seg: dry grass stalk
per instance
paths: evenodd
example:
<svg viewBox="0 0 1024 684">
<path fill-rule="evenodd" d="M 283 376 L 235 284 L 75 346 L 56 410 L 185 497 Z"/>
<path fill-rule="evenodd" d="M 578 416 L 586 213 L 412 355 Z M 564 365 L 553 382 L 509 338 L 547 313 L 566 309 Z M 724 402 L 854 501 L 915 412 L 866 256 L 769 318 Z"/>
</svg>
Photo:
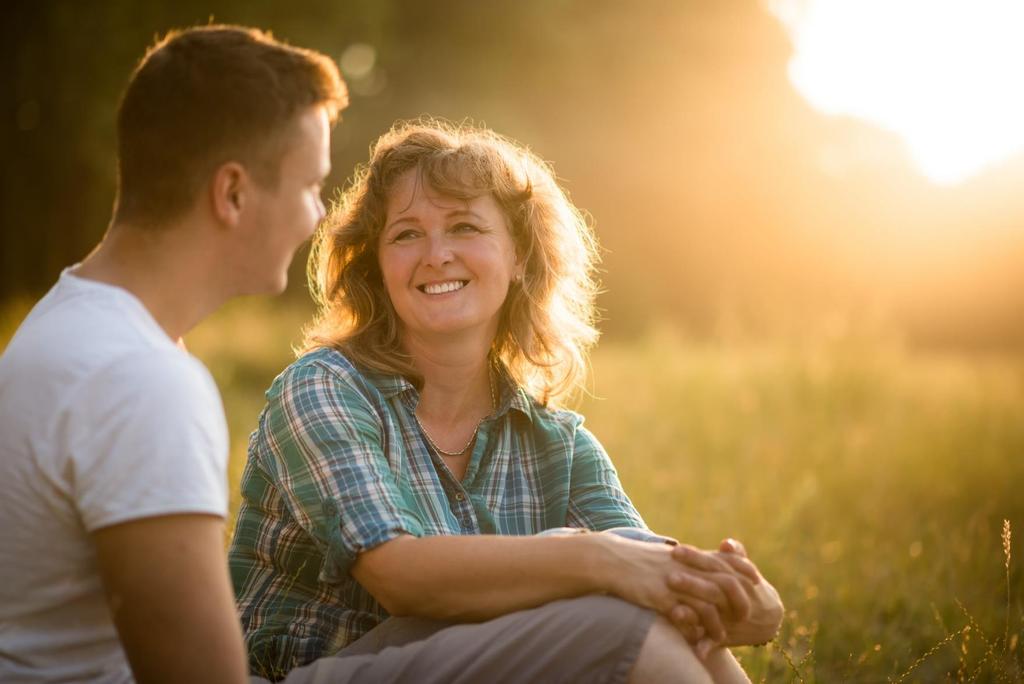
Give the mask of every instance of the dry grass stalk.
<svg viewBox="0 0 1024 684">
<path fill-rule="evenodd" d="M 1006 611 L 1004 631 L 1003 648 L 1004 656 L 1007 652 L 1009 643 L 1009 622 L 1011 609 L 1010 594 L 1010 572 L 1011 550 L 1011 528 L 1009 519 L 1003 519 L 1002 540 L 1004 555 L 1004 560 L 1006 583 Z"/>
<path fill-rule="evenodd" d="M 896 684 L 905 680 L 908 675 L 926 660 L 958 635 L 964 635 L 964 641 L 966 644 L 967 636 L 970 630 L 970 626 L 966 626 L 959 631 L 947 634 L 947 636 L 933 646 L 913 662 L 898 678 L 888 680 L 893 684 Z"/>
<path fill-rule="evenodd" d="M 783 657 L 791 670 L 795 675 L 800 683 L 804 682 L 804 678 L 798 667 L 794 663 L 790 656 L 782 644 L 778 634 L 772 642 Z"/>
</svg>

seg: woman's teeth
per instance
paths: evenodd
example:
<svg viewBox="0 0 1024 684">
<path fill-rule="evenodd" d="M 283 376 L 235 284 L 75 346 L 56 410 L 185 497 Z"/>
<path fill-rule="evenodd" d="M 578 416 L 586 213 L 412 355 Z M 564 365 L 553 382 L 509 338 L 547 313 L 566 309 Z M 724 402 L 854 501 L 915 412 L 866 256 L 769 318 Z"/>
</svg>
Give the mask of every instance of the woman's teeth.
<svg viewBox="0 0 1024 684">
<path fill-rule="evenodd" d="M 438 283 L 434 283 L 425 285 L 420 288 L 427 294 L 441 294 L 458 290 L 465 286 L 468 281 L 460 280 Z"/>
</svg>

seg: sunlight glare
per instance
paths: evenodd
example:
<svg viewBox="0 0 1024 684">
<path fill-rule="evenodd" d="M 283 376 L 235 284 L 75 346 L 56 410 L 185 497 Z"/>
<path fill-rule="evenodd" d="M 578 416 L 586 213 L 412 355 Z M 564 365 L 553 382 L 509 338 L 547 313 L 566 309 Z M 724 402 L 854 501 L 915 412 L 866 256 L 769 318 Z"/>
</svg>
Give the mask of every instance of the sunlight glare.
<svg viewBox="0 0 1024 684">
<path fill-rule="evenodd" d="M 770 10 L 785 25 L 795 47 L 788 74 L 798 91 L 816 108 L 826 113 L 866 119 L 901 136 L 924 176 L 939 184 L 956 184 L 977 173 L 987 165 L 1024 151 L 1024 90 L 1019 79 L 1024 58 L 1024 1 L 1014 0 L 766 0 Z"/>
</svg>

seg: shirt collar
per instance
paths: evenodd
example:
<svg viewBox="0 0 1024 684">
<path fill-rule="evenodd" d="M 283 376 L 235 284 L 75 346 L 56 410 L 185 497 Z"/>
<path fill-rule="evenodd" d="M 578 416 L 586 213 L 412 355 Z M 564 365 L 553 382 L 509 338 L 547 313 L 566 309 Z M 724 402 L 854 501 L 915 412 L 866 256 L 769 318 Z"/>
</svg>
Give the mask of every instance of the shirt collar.
<svg viewBox="0 0 1024 684">
<path fill-rule="evenodd" d="M 532 402 L 523 388 L 516 384 L 504 369 L 500 369 L 497 374 L 498 390 L 498 408 L 494 415 L 501 417 L 511 409 L 515 409 L 524 415 L 532 422 L 533 417 Z"/>
<path fill-rule="evenodd" d="M 532 402 L 526 392 L 509 377 L 506 371 L 499 370 L 496 378 L 498 385 L 498 407 L 494 414 L 499 418 L 511 409 L 515 409 L 532 421 L 533 417 Z M 385 398 L 389 399 L 399 394 L 411 391 L 416 392 L 414 385 L 403 376 L 366 370 L 364 375 L 381 393 Z"/>
<path fill-rule="evenodd" d="M 400 393 L 415 389 L 412 383 L 402 376 L 398 375 L 383 373 L 374 371 L 364 370 L 364 375 L 381 393 L 386 398 L 390 398 Z"/>
</svg>

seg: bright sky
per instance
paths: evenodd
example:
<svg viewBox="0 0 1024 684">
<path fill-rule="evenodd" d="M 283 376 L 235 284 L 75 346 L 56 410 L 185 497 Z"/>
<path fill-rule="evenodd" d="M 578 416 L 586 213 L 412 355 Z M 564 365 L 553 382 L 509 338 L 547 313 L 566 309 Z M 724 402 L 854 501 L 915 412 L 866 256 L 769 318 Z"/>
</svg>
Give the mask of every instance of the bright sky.
<svg viewBox="0 0 1024 684">
<path fill-rule="evenodd" d="M 940 184 L 955 184 L 968 178 L 992 163 L 1024 151 L 1024 0 L 764 0 L 789 31 L 795 49 L 788 75 L 799 92 L 816 108 L 826 113 L 849 115 L 867 120 L 902 136 L 916 164 L 929 179 Z"/>
</svg>

